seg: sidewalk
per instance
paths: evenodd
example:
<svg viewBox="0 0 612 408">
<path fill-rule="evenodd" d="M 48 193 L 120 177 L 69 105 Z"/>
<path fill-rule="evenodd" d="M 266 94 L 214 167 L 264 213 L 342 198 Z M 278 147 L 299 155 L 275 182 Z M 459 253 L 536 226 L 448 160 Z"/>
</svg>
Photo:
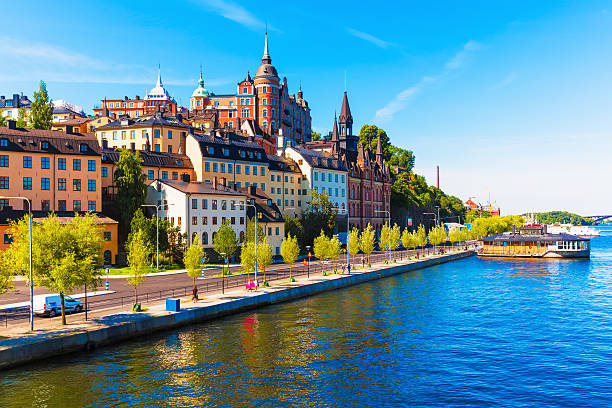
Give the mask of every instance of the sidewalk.
<svg viewBox="0 0 612 408">
<path fill-rule="evenodd" d="M 30 301 L 25 302 L 21 302 L 9 304 L 0 305 L 0 310 L 7 310 L 30 306 Z M 87 295 L 88 298 L 99 296 L 116 293 L 115 291 L 109 290 L 98 291 L 88 292 Z M 66 295 L 78 300 L 85 298 L 85 293 L 80 293 L 78 294 Z M 43 295 L 34 295 L 37 296 L 45 296 Z"/>
</svg>

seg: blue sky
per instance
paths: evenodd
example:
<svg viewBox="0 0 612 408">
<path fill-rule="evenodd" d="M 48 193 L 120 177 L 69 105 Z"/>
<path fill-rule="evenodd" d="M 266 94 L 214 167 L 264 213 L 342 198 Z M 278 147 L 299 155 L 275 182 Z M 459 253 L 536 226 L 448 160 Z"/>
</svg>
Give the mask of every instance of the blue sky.
<svg viewBox="0 0 612 408">
<path fill-rule="evenodd" d="M 142 95 L 154 85 L 158 63 L 167 89 L 181 103 L 186 106 L 203 64 L 207 89 L 217 93 L 234 92 L 236 83 L 258 67 L 263 49 L 263 35 L 268 24 L 272 61 L 295 93 L 300 82 L 312 109 L 313 129 L 326 133 L 331 128 L 334 111 L 339 110 L 346 77 L 356 133 L 364 123 L 374 123 L 385 129 L 395 144 L 415 151 L 417 171 L 435 184 L 435 165 L 441 167 L 441 188 L 463 199 L 473 196 L 486 203 L 489 192 L 505 214 L 560 209 L 586 214 L 612 212 L 612 192 L 608 187 L 612 171 L 612 114 L 612 3 L 600 1 L 399 2 L 375 8 L 371 2 L 334 3 L 321 1 L 268 3 L 264 10 L 256 1 L 197 0 L 175 2 L 105 0 L 103 8 L 96 1 L 36 1 L 3 3 L 0 40 L 0 95 L 22 92 L 31 96 L 40 79 L 45 79 L 53 99 L 65 99 L 89 110 L 103 98 Z"/>
</svg>

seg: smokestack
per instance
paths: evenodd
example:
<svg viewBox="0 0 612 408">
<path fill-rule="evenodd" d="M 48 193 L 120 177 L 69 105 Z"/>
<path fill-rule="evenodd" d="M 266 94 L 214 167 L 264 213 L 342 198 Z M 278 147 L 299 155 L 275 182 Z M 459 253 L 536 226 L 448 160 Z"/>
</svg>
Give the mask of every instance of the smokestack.
<svg viewBox="0 0 612 408">
<path fill-rule="evenodd" d="M 439 190 L 440 187 L 439 178 L 439 166 L 436 166 L 437 172 L 437 177 L 436 186 Z"/>
</svg>

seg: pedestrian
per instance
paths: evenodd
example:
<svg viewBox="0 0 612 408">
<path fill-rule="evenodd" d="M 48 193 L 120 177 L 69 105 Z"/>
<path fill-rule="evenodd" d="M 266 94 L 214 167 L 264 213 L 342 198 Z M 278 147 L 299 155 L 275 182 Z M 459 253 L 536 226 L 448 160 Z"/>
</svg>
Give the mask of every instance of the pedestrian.
<svg viewBox="0 0 612 408">
<path fill-rule="evenodd" d="M 342 263 L 342 274 L 344 274 L 345 270 L 345 265 L 346 264 Z"/>
<path fill-rule="evenodd" d="M 194 303 L 198 301 L 198 291 L 197 286 L 194 286 L 192 292 L 192 300 Z"/>
<path fill-rule="evenodd" d="M 419 260 L 419 251 L 417 251 L 416 254 L 416 259 Z"/>
<path fill-rule="evenodd" d="M 362 268 L 365 268 L 365 256 L 362 256 Z"/>
</svg>

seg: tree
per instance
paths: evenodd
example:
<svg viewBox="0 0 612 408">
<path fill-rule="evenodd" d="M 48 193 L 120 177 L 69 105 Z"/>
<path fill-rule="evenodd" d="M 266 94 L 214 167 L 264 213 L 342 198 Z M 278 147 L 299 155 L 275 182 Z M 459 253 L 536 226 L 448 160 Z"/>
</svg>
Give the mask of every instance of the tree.
<svg viewBox="0 0 612 408">
<path fill-rule="evenodd" d="M 362 231 L 361 236 L 361 245 L 360 249 L 367 255 L 368 259 L 368 264 L 370 264 L 370 256 L 374 249 L 375 241 L 375 232 L 369 222 L 366 229 Z"/>
<path fill-rule="evenodd" d="M 427 235 L 424 227 L 421 223 L 418 228 L 416 236 L 416 245 L 422 248 L 426 246 L 427 244 Z"/>
<path fill-rule="evenodd" d="M 311 140 L 314 141 L 319 141 L 321 138 L 321 134 L 319 132 L 311 131 Z"/>
<path fill-rule="evenodd" d="M 335 260 L 339 257 L 342 250 L 342 245 L 338 238 L 338 235 L 333 235 L 332 238 L 328 240 L 327 253 L 327 257 L 331 260 Z"/>
<path fill-rule="evenodd" d="M 454 227 L 450 229 L 449 234 L 449 240 L 453 245 L 460 241 L 461 239 L 461 232 L 459 228 L 455 227 Z"/>
<path fill-rule="evenodd" d="M 9 261 L 8 263 L 9 258 L 2 253 L 0 253 L 0 294 L 4 293 L 8 290 L 13 288 L 14 272 L 13 267 Z"/>
<path fill-rule="evenodd" d="M 143 233 L 145 241 L 151 252 L 153 252 L 156 242 L 157 237 L 156 234 L 156 226 L 147 219 L 144 215 L 142 208 L 138 208 L 135 212 L 131 220 L 130 225 L 130 232 L 127 239 L 128 244 L 139 231 Z"/>
<path fill-rule="evenodd" d="M 296 236 L 289 235 L 283 239 L 280 249 L 281 255 L 286 263 L 289 265 L 290 275 L 290 281 L 294 281 L 292 275 L 292 265 L 296 260 L 299 254 L 300 250 Z"/>
<path fill-rule="evenodd" d="M 245 242 L 241 248 L 241 256 L 240 254 L 241 262 L 241 266 L 243 267 L 243 271 L 250 273 L 255 267 L 255 246 L 254 242 Z"/>
<path fill-rule="evenodd" d="M 49 98 L 45 82 L 41 80 L 40 84 L 39 91 L 34 93 L 34 100 L 31 104 L 31 124 L 34 129 L 39 129 L 50 130 L 52 126 L 53 109 L 54 109 L 53 105 Z"/>
<path fill-rule="evenodd" d="M 324 262 L 327 258 L 329 242 L 329 238 L 325 234 L 322 229 L 320 235 L 314 239 L 313 246 L 314 254 L 322 263 L 322 271 L 324 275 L 325 273 L 324 266 Z"/>
<path fill-rule="evenodd" d="M 255 223 L 254 219 L 252 219 L 247 222 L 246 231 L 245 242 L 255 242 Z M 264 231 L 260 223 L 257 226 L 257 243 L 262 242 L 265 237 Z"/>
<path fill-rule="evenodd" d="M 100 271 L 95 268 L 99 264 L 101 247 L 103 242 L 102 231 L 96 222 L 95 215 L 76 216 L 68 222 L 62 224 L 54 214 L 50 215 L 40 223 L 33 224 L 32 229 L 33 240 L 32 249 L 32 264 L 35 286 L 43 286 L 54 292 L 60 293 L 61 302 L 62 324 L 66 324 L 64 302 L 64 296 L 77 286 L 95 281 Z M 9 261 L 13 271 L 23 275 L 28 274 L 30 261 L 29 248 L 29 225 L 27 216 L 12 224 L 9 231 L 13 238 L 13 243 L 4 253 L 2 259 L 5 267 Z"/>
<path fill-rule="evenodd" d="M 18 110 L 18 116 L 16 124 L 16 127 L 21 128 L 26 128 L 29 124 L 29 116 L 27 115 L 27 111 L 25 107 L 20 107 Z"/>
<path fill-rule="evenodd" d="M 0 127 L 4 127 L 7 126 L 6 120 L 5 116 L 3 116 L 0 112 Z"/>
<path fill-rule="evenodd" d="M 297 238 L 298 244 L 300 247 L 304 247 L 304 240 L 303 242 L 304 234 L 304 229 L 298 217 L 291 217 L 285 214 L 285 235 L 287 236 L 291 235 Z"/>
<path fill-rule="evenodd" d="M 434 246 L 434 251 L 436 250 L 435 246 L 445 242 L 447 237 L 446 232 L 444 226 L 440 225 L 438 225 L 430 230 L 428 236 L 429 242 L 433 244 Z"/>
<path fill-rule="evenodd" d="M 390 250 L 390 229 L 386 223 L 382 226 L 379 236 L 379 249 L 382 251 L 386 251 Z"/>
<path fill-rule="evenodd" d="M 314 189 L 311 192 L 310 201 L 301 216 L 300 221 L 304 229 L 303 237 L 303 244 L 309 247 L 322 229 L 325 234 L 329 236 L 333 233 L 335 226 L 337 212 L 327 193 L 323 191 L 321 192 Z"/>
<path fill-rule="evenodd" d="M 378 140 L 380 137 L 381 141 L 381 145 L 383 152 L 383 158 L 386 163 L 391 159 L 391 151 L 390 149 L 391 145 L 388 136 L 384 130 L 374 125 L 366 125 L 368 124 L 362 126 L 360 130 L 359 137 L 359 143 L 363 144 L 364 148 L 370 147 L 372 152 L 376 152 Z"/>
<path fill-rule="evenodd" d="M 414 165 L 415 157 L 412 151 L 401 148 L 391 145 L 389 148 L 390 154 L 390 158 L 388 162 L 390 165 L 399 167 L 406 170 L 411 171 Z"/>
<path fill-rule="evenodd" d="M 266 236 L 262 241 L 258 241 L 257 250 L 257 260 L 258 268 L 262 269 L 264 276 L 264 281 L 263 285 L 266 286 L 268 285 L 266 278 L 266 269 L 272 262 L 272 248 L 268 241 Z"/>
<path fill-rule="evenodd" d="M 185 266 L 187 270 L 187 274 L 193 279 L 193 288 L 196 289 L 196 280 L 200 275 L 201 271 L 202 259 L 206 260 L 205 254 L 204 250 L 199 241 L 199 237 L 196 236 L 191 245 L 187 249 L 184 254 L 183 261 Z"/>
<path fill-rule="evenodd" d="M 184 251 L 186 250 L 186 234 L 180 233 L 180 227 L 173 227 L 168 220 L 160 220 L 160 230 L 164 225 L 163 229 L 167 238 L 167 253 L 173 263 L 180 263 L 183 258 Z M 162 246 L 162 235 L 160 231 L 160 251 Z"/>
<path fill-rule="evenodd" d="M 123 149 L 120 154 L 114 176 L 114 183 L 116 187 L 115 208 L 117 212 L 115 215 L 119 221 L 119 227 L 121 240 L 124 241 L 127 236 L 129 226 L 136 212 L 145 201 L 147 187 L 145 183 L 146 177 L 142 170 L 142 160 L 137 150 L 134 154 L 130 150 Z"/>
<path fill-rule="evenodd" d="M 359 252 L 360 246 L 360 240 L 359 231 L 358 229 L 354 227 L 349 234 L 347 240 L 347 247 L 349 254 L 349 255 L 353 257 L 353 264 L 355 264 L 355 255 Z"/>
<path fill-rule="evenodd" d="M 401 228 L 395 223 L 393 227 L 391 229 L 391 236 L 389 244 L 389 249 L 390 251 L 394 251 L 399 247 L 401 236 Z"/>
<path fill-rule="evenodd" d="M 137 287 L 144 281 L 151 253 L 144 234 L 140 229 L 128 243 L 128 254 L 127 258 L 130 269 L 129 277 L 127 279 L 129 284 L 134 285 L 134 303 L 133 310 L 138 311 Z"/>
<path fill-rule="evenodd" d="M 213 248 L 219 255 L 224 254 L 225 257 L 229 265 L 229 258 L 231 258 L 236 251 L 238 247 L 238 243 L 235 231 L 231 227 L 229 219 L 226 219 L 218 230 L 213 240 Z M 229 275 L 229 267 L 227 272 Z M 225 272 L 222 274 L 225 275 Z"/>
</svg>

